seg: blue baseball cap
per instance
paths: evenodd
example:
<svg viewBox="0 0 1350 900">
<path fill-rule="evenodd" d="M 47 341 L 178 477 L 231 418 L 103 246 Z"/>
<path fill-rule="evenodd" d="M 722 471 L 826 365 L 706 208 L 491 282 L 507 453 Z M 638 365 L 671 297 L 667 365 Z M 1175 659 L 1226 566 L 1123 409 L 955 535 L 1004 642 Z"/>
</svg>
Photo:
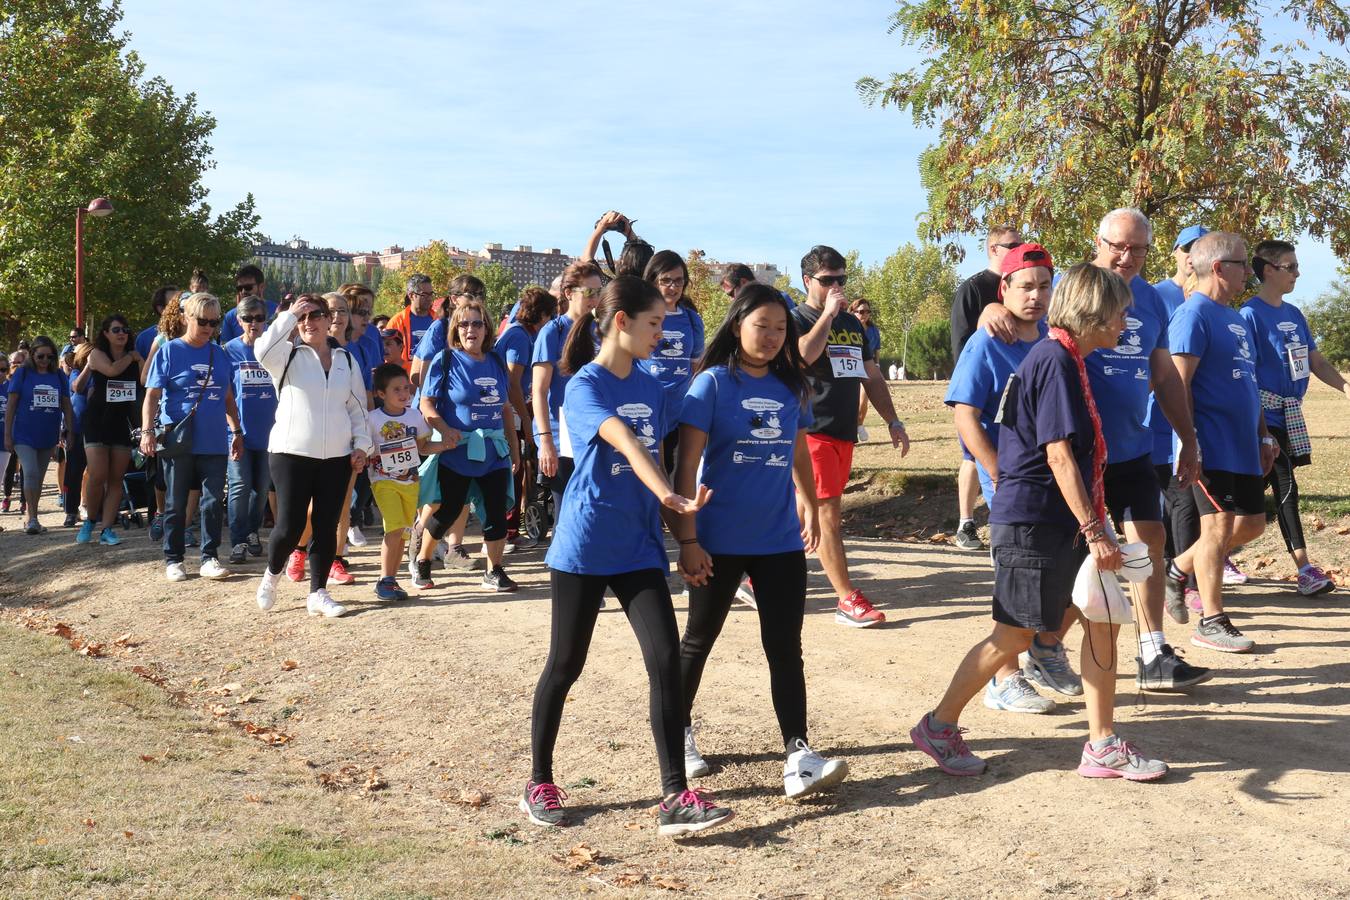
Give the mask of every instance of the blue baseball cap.
<svg viewBox="0 0 1350 900">
<path fill-rule="evenodd" d="M 1175 241 L 1173 246 L 1173 250 L 1189 245 L 1200 238 L 1209 233 L 1208 229 L 1201 225 L 1194 225 L 1186 228 L 1180 232 Z"/>
</svg>

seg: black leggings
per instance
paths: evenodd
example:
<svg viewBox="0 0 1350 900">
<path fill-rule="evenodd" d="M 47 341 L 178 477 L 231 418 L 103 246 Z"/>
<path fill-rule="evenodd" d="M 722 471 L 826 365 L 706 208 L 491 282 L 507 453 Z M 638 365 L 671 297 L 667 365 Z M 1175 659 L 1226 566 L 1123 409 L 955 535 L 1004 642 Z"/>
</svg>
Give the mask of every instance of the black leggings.
<svg viewBox="0 0 1350 900">
<path fill-rule="evenodd" d="M 350 456 L 321 459 L 282 453 L 269 453 L 269 465 L 277 497 L 276 523 L 270 535 L 268 549 L 268 572 L 280 575 L 285 569 L 288 558 L 296 548 L 304 530 L 308 513 L 312 528 L 312 536 L 309 548 L 310 592 L 325 588 L 330 570 L 336 556 L 337 529 L 351 471 Z"/>
<path fill-rule="evenodd" d="M 12 497 L 19 465 L 17 453 L 11 453 L 7 462 L 3 476 L 3 490 L 4 496 L 7 500 Z"/>
<path fill-rule="evenodd" d="M 797 738 L 807 740 L 806 694 L 801 643 L 807 575 L 804 551 L 758 556 L 712 555 L 714 574 L 707 585 L 691 588 L 688 620 L 680 651 L 686 727 L 691 724 L 691 711 L 707 660 L 724 624 L 743 574 L 750 576 L 755 593 L 762 645 L 769 665 L 771 694 L 785 748 Z"/>
<path fill-rule="evenodd" d="M 506 534 L 507 499 L 511 482 L 511 471 L 510 467 L 493 470 L 479 476 L 466 476 L 443 465 L 437 465 L 441 497 L 440 504 L 428 528 L 429 532 L 436 541 L 441 540 L 463 510 L 470 485 L 476 481 L 482 493 L 485 519 L 482 532 L 485 541 L 502 540 Z"/>
<path fill-rule="evenodd" d="M 649 677 L 649 717 L 659 759 L 663 795 L 682 792 L 687 788 L 683 764 L 683 703 L 680 690 L 679 636 L 665 573 L 655 568 L 614 575 L 582 575 L 551 570 L 552 612 L 550 652 L 535 692 L 532 715 L 532 780 L 536 783 L 553 783 L 553 753 L 568 692 L 584 668 L 604 592 L 608 586 L 614 592 L 638 640 Z"/>
<path fill-rule="evenodd" d="M 82 485 L 87 466 L 87 457 L 82 435 L 72 435 L 67 437 L 65 475 L 62 491 L 65 496 L 65 505 L 64 510 L 68 516 L 76 514 L 82 501 Z M 91 511 L 90 516 L 96 523 L 101 520 L 101 511 Z"/>
<path fill-rule="evenodd" d="M 1307 549 L 1299 513 L 1299 495 L 1294 466 L 1290 457 L 1288 436 L 1285 429 L 1267 425 L 1267 431 L 1277 440 L 1280 451 L 1267 478 L 1267 482 L 1274 492 L 1278 521 L 1288 552 Z"/>
<path fill-rule="evenodd" d="M 1155 466 L 1158 483 L 1163 492 L 1164 506 L 1164 519 L 1166 527 L 1166 543 L 1165 554 L 1167 559 L 1174 559 L 1187 550 L 1200 538 L 1200 515 L 1191 488 L 1179 488 L 1169 466 Z M 1195 588 L 1195 575 L 1190 574 L 1187 581 L 1187 587 Z"/>
</svg>

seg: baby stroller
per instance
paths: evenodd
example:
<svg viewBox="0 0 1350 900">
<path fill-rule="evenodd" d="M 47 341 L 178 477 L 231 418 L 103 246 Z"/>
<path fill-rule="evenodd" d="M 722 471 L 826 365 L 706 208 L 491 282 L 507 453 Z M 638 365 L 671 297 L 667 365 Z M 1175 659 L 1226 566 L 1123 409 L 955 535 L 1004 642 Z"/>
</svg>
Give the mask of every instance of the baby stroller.
<svg viewBox="0 0 1350 900">
<path fill-rule="evenodd" d="M 537 454 L 528 452 L 522 456 L 522 464 L 525 469 L 523 481 L 525 488 L 526 498 L 519 530 L 536 543 L 544 541 L 554 523 L 554 516 L 552 492 L 545 477 L 538 470 Z"/>
<path fill-rule="evenodd" d="M 137 449 L 132 455 L 132 461 L 122 480 L 123 494 L 118 516 L 120 526 L 125 529 L 134 525 L 138 528 L 145 527 L 152 497 L 153 488 L 146 471 L 146 460 Z"/>
</svg>

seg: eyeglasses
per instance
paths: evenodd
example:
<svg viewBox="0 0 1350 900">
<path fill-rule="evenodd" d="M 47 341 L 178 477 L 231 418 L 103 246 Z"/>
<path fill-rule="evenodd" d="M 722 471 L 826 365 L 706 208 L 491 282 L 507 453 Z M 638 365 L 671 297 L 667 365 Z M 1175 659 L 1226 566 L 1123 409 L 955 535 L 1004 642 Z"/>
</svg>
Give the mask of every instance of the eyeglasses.
<svg viewBox="0 0 1350 900">
<path fill-rule="evenodd" d="M 238 321 L 247 324 L 261 323 L 266 321 L 266 316 L 262 314 L 254 314 L 252 315 L 244 315 L 238 316 Z"/>
<path fill-rule="evenodd" d="M 486 300 L 486 296 L 484 292 L 462 292 L 454 295 L 456 297 L 465 297 L 482 301 Z"/>
<path fill-rule="evenodd" d="M 1116 243 L 1099 236 L 1099 240 L 1105 245 L 1111 255 L 1120 258 L 1130 255 L 1136 258 L 1141 258 L 1147 255 L 1150 248 L 1148 244 L 1136 245 L 1125 243 Z"/>
<path fill-rule="evenodd" d="M 1009 241 L 1005 242 L 995 242 L 992 246 L 997 247 L 1001 247 L 1007 250 L 1015 249 L 1023 245 L 1024 242 L 1018 241 Z"/>
<path fill-rule="evenodd" d="M 329 311 L 322 309 L 315 309 L 297 317 L 299 322 L 304 322 L 321 319 L 325 319 L 329 317 Z"/>
<path fill-rule="evenodd" d="M 235 284 L 236 293 L 242 293 L 251 292 L 259 286 L 255 283 L 248 283 L 244 284 Z"/>
<path fill-rule="evenodd" d="M 1222 264 L 1229 264 L 1242 266 L 1245 269 L 1250 268 L 1247 260 L 1243 259 L 1221 259 L 1217 261 Z"/>
<path fill-rule="evenodd" d="M 846 285 L 848 276 L 846 275 L 822 276 L 815 275 L 809 276 L 823 286 L 827 287 L 836 286 L 842 287 Z"/>
<path fill-rule="evenodd" d="M 485 328 L 485 322 L 481 320 L 466 320 L 458 323 L 457 327 L 462 330 L 477 329 Z"/>
<path fill-rule="evenodd" d="M 215 319 L 196 317 L 196 321 L 199 326 L 210 328 L 218 328 L 221 324 L 221 319 Z"/>
<path fill-rule="evenodd" d="M 37 362 L 45 362 L 50 361 L 55 357 L 51 354 L 34 354 L 33 359 Z"/>
<path fill-rule="evenodd" d="M 686 283 L 685 278 L 659 278 L 655 281 L 660 287 L 673 288 L 682 288 Z"/>
<path fill-rule="evenodd" d="M 434 291 L 421 292 L 423 291 L 417 291 L 419 292 L 414 292 L 416 297 L 423 299 L 430 299 L 434 298 Z"/>
<path fill-rule="evenodd" d="M 372 310 L 369 308 L 354 308 L 350 311 L 350 315 L 354 317 L 370 317 Z"/>
<path fill-rule="evenodd" d="M 597 288 L 574 287 L 569 290 L 573 293 L 579 292 L 583 297 L 588 299 L 600 296 L 601 291 Z"/>
<path fill-rule="evenodd" d="M 75 341 L 79 341 L 84 339 L 84 335 L 78 332 L 70 334 L 69 340 L 73 342 Z"/>
<path fill-rule="evenodd" d="M 130 333 L 129 329 L 114 325 L 107 329 L 109 334 L 119 335 L 120 334 L 128 334 Z"/>
</svg>

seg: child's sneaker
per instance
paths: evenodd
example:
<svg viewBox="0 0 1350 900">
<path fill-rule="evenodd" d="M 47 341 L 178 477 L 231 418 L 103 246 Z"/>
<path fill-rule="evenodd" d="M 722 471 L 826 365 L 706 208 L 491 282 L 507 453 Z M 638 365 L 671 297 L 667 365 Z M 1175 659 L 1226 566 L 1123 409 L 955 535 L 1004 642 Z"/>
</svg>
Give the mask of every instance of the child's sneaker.
<svg viewBox="0 0 1350 900">
<path fill-rule="evenodd" d="M 662 836 L 675 836 L 699 832 L 727 822 L 734 818 L 734 811 L 716 806 L 705 789 L 687 789 L 672 800 L 660 802 L 658 813 L 658 833 Z"/>
<path fill-rule="evenodd" d="M 375 586 L 375 594 L 380 601 L 402 601 L 408 599 L 408 594 L 400 588 L 396 579 L 392 576 L 386 576 L 379 579 Z"/>
<path fill-rule="evenodd" d="M 430 560 L 415 560 L 415 571 L 413 577 L 413 585 L 420 590 L 434 588 L 434 583 L 431 577 L 431 570 L 432 564 Z"/>
</svg>

